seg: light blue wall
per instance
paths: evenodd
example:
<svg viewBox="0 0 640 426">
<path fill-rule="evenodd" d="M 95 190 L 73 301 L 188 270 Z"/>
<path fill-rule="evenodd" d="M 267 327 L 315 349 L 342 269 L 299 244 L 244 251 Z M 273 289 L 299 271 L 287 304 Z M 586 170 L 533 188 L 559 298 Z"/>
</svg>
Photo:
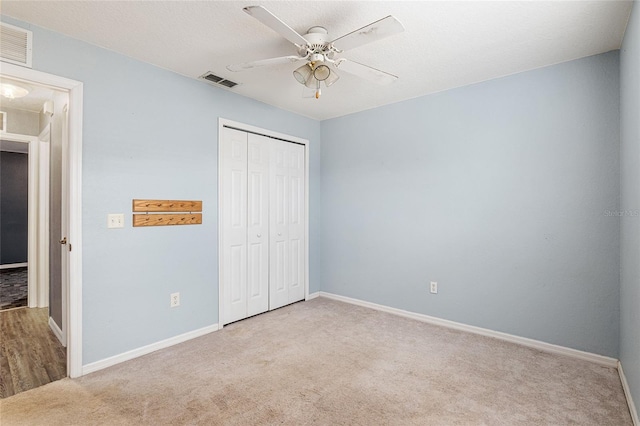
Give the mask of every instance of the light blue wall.
<svg viewBox="0 0 640 426">
<path fill-rule="evenodd" d="M 318 291 L 318 217 L 320 123 L 255 101 L 41 28 L 3 17 L 3 21 L 34 31 L 33 68 L 84 82 L 83 185 L 83 365 L 218 322 L 217 159 L 218 117 L 223 117 L 310 140 L 310 275 L 310 291 Z M 203 224 L 198 226 L 131 228 L 131 200 L 135 198 L 184 199 L 203 199 Z M 125 213 L 125 229 L 106 229 L 107 213 Z M 169 295 L 173 292 L 181 292 L 181 307 L 169 309 Z"/>
<path fill-rule="evenodd" d="M 638 214 L 640 210 L 640 6 L 636 0 L 633 6 L 632 12 L 627 28 L 620 56 L 621 120 L 621 208 L 623 214 L 621 221 L 621 324 L 620 359 L 633 396 L 637 411 L 640 412 L 640 218 Z"/>
<path fill-rule="evenodd" d="M 619 217 L 604 214 L 619 209 L 619 93 L 618 52 L 616 51 L 432 95 L 322 122 L 321 191 L 321 287 L 324 291 L 609 356 L 618 356 L 619 318 Z M 431 279 L 439 283 L 439 294 L 429 295 L 428 284 Z"/>
<path fill-rule="evenodd" d="M 34 30 L 34 69 L 84 81 L 83 209 L 84 255 L 83 296 L 84 365 L 117 354 L 217 322 L 217 120 L 220 116 L 311 140 L 311 190 L 310 249 L 311 291 L 326 291 L 610 356 L 618 356 L 620 304 L 620 218 L 604 211 L 618 212 L 620 179 L 618 53 L 612 52 L 416 99 L 320 123 L 43 29 L 3 17 L 3 21 Z M 204 225 L 191 227 L 132 229 L 129 218 L 132 198 L 175 198 L 204 200 Z M 124 230 L 106 230 L 106 214 L 123 211 L 128 219 Z M 625 326 L 638 336 L 638 310 L 627 310 L 635 322 L 625 322 L 625 303 L 623 299 L 623 359 L 627 350 Z M 634 79 L 637 95 L 637 43 L 625 42 L 636 54 L 623 56 Z M 182 307 L 170 311 L 167 295 L 179 290 Z M 628 167 L 621 180 L 638 183 L 637 168 Z M 628 361 L 631 380 L 638 389 L 637 361 Z M 428 294 L 428 281 L 439 281 L 439 295 Z M 637 342 L 627 357 L 637 360 Z M 637 259 L 638 245 L 625 255 Z M 638 298 L 637 279 L 630 289 Z"/>
</svg>

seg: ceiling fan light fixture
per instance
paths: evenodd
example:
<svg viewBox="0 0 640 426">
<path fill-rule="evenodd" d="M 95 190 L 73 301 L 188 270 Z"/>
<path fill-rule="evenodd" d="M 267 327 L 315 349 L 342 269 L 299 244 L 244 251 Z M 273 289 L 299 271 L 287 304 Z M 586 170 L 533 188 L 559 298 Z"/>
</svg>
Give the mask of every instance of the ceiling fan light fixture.
<svg viewBox="0 0 640 426">
<path fill-rule="evenodd" d="M 301 84 L 305 85 L 312 75 L 312 70 L 308 63 L 302 66 L 293 71 L 293 74 L 296 80 Z"/>
<path fill-rule="evenodd" d="M 313 71 L 314 78 L 320 81 L 324 81 L 328 79 L 329 78 L 331 74 L 331 70 L 328 66 L 324 64 L 319 64 L 321 65 L 316 66 L 314 70 Z"/>
<path fill-rule="evenodd" d="M 305 85 L 306 87 L 315 89 L 317 84 L 319 82 L 313 75 L 313 73 L 311 73 L 305 83 Z"/>
<path fill-rule="evenodd" d="M 340 77 L 339 76 L 336 72 L 332 70 L 330 74 L 327 79 L 324 80 L 326 86 L 328 87 L 335 83 Z"/>
<path fill-rule="evenodd" d="M 4 97 L 11 99 L 21 98 L 25 96 L 29 93 L 29 90 L 23 87 L 17 85 L 6 83 L 0 83 L 0 94 Z"/>
</svg>

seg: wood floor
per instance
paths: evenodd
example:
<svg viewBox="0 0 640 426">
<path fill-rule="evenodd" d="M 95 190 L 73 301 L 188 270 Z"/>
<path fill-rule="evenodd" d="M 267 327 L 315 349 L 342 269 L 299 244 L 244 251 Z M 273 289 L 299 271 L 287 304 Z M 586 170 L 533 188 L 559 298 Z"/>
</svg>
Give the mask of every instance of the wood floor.
<svg viewBox="0 0 640 426">
<path fill-rule="evenodd" d="M 0 312 L 0 398 L 4 398 L 66 377 L 66 349 L 62 346 L 48 326 L 48 308 L 21 308 Z"/>
<path fill-rule="evenodd" d="M 0 269 L 0 310 L 10 309 L 27 306 L 28 280 L 28 267 L 19 267 L 19 268 Z"/>
</svg>

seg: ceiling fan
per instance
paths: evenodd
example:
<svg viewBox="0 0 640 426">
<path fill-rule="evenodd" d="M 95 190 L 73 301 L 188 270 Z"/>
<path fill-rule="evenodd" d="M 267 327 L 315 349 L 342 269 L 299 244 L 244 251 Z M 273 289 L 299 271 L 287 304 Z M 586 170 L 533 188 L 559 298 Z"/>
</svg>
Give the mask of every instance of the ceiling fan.
<svg viewBox="0 0 640 426">
<path fill-rule="evenodd" d="M 249 6 L 242 9 L 247 13 L 291 42 L 296 48 L 298 54 L 231 65 L 226 67 L 231 71 L 243 71 L 259 67 L 302 61 L 307 62 L 292 72 L 295 78 L 300 84 L 314 90 L 315 99 L 320 98 L 321 92 L 320 85 L 323 81 L 328 88 L 339 79 L 336 69 L 364 78 L 379 84 L 387 84 L 395 81 L 398 77 L 392 74 L 337 56 L 345 51 L 404 31 L 402 24 L 394 17 L 390 15 L 386 17 L 340 37 L 332 39 L 325 28 L 320 26 L 312 26 L 305 35 L 301 35 L 265 8 L 261 6 Z"/>
</svg>

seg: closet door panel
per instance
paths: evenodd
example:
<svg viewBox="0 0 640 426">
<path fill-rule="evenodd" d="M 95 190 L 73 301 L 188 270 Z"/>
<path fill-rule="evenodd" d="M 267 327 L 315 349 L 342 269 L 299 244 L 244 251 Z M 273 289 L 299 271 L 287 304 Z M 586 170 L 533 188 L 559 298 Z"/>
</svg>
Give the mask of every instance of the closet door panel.
<svg viewBox="0 0 640 426">
<path fill-rule="evenodd" d="M 229 268 L 228 266 L 229 277 L 228 284 L 230 305 L 233 311 L 236 307 L 240 318 L 244 314 L 244 310 L 241 305 L 245 299 L 246 267 L 246 257 L 245 252 L 247 248 L 242 245 L 229 245 Z"/>
<path fill-rule="evenodd" d="M 222 242 L 223 257 L 221 266 L 222 270 L 223 307 L 222 312 L 222 322 L 225 324 L 247 317 L 247 187 L 247 134 L 236 130 L 224 129 L 220 152 L 223 158 L 222 165 L 221 182 Z"/>
<path fill-rule="evenodd" d="M 248 317 L 269 310 L 269 164 L 270 158 L 269 139 L 255 134 L 248 134 L 248 220 L 247 239 L 249 248 L 248 253 Z"/>
<path fill-rule="evenodd" d="M 269 309 L 276 309 L 289 303 L 288 289 L 289 285 L 289 242 L 288 238 L 289 202 L 290 197 L 288 173 L 288 143 L 276 140 L 270 140 L 270 147 L 271 152 L 269 168 L 270 178 L 270 296 Z"/>
<path fill-rule="evenodd" d="M 301 145 L 288 142 L 287 146 L 289 162 L 288 175 L 289 186 L 288 215 L 289 261 L 288 287 L 288 303 L 292 303 L 304 299 L 305 293 L 305 219 L 304 205 L 305 195 L 304 191 L 305 187 L 305 165 L 304 161 L 305 155 L 304 151 L 305 147 Z"/>
</svg>

